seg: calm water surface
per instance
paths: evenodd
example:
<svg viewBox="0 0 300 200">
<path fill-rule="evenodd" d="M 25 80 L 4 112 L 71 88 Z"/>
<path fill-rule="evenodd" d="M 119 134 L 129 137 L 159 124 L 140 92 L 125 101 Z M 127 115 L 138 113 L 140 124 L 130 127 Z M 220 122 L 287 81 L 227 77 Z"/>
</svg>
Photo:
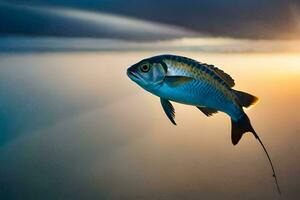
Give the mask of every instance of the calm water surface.
<svg viewBox="0 0 300 200">
<path fill-rule="evenodd" d="M 158 98 L 144 91 L 128 79 L 126 75 L 127 67 L 143 58 L 164 53 L 172 53 L 186 56 L 218 66 L 231 75 L 235 80 L 237 89 L 252 93 L 260 98 L 259 103 L 247 111 L 253 125 L 268 148 L 276 168 L 284 199 L 300 199 L 300 167 L 300 53 L 228 53 L 162 52 L 152 51 L 134 52 L 116 52 L 17 54 L 0 55 L 0 199 L 128 199 L 132 200 L 233 199 L 279 199 L 268 162 L 260 146 L 251 134 L 246 134 L 237 146 L 231 145 L 230 132 L 230 120 L 227 115 L 220 113 L 208 118 L 195 108 L 174 103 L 178 126 L 173 126 L 168 120 L 163 112 Z"/>
</svg>

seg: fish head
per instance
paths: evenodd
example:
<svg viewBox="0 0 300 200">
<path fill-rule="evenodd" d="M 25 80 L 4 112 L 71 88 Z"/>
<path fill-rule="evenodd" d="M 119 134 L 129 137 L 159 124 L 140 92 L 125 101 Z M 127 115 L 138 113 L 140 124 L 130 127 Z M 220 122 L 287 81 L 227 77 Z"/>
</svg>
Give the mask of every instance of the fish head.
<svg viewBox="0 0 300 200">
<path fill-rule="evenodd" d="M 163 82 L 164 79 L 167 72 L 167 71 L 165 67 L 162 62 L 158 61 L 153 61 L 150 59 L 145 59 L 133 65 L 127 69 L 127 74 L 130 79 L 135 82 L 143 88 L 146 89 L 150 89 L 154 87 Z"/>
</svg>

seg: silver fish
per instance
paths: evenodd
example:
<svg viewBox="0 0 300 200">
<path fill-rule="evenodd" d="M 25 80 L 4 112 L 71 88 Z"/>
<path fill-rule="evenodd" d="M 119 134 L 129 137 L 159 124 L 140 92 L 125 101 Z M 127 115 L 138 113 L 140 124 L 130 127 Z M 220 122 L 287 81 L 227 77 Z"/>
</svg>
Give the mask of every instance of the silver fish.
<svg viewBox="0 0 300 200">
<path fill-rule="evenodd" d="M 233 87 L 235 85 L 234 81 L 230 76 L 220 69 L 212 65 L 205 64 L 189 58 L 175 55 L 160 55 L 144 59 L 127 69 L 127 74 L 131 80 L 135 82 L 144 89 L 160 98 L 162 107 L 165 113 L 171 122 L 176 126 L 175 117 L 175 111 L 170 101 L 195 106 L 207 116 L 211 116 L 219 111 L 226 113 L 230 116 L 232 126 L 231 137 L 233 145 L 237 145 L 244 133 L 251 132 L 260 143 L 267 156 L 273 172 L 273 176 L 279 193 L 281 193 L 278 183 L 276 174 L 270 157 L 264 145 L 252 126 L 249 119 L 243 109 L 243 107 L 249 107 L 257 102 L 258 98 L 250 94 L 240 91 L 234 90 Z"/>
</svg>

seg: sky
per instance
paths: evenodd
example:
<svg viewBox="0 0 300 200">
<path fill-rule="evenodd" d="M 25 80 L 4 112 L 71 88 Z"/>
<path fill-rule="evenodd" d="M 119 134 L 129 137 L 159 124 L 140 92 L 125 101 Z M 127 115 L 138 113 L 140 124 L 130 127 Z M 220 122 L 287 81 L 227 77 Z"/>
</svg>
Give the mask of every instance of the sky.
<svg viewBox="0 0 300 200">
<path fill-rule="evenodd" d="M 223 37 L 249 38 L 256 39 L 298 39 L 300 34 L 300 20 L 299 22 L 300 5 L 299 1 L 293 0 L 246 0 L 242 1 L 238 0 L 202 0 L 198 1 L 188 0 L 183 1 L 177 0 L 167 0 L 163 1 L 153 0 L 146 0 L 142 1 L 134 0 L 99 0 L 77 1 L 65 0 L 67 1 L 49 0 L 13 0 L 0 2 L 0 15 L 1 19 L 0 26 L 0 33 L 5 35 L 10 34 L 33 35 L 77 36 L 82 37 L 115 37 L 125 39 L 155 39 L 161 39 L 186 36 L 206 34 L 214 36 Z M 171 31 L 172 35 L 166 35 L 164 30 L 161 33 L 158 27 L 152 28 L 151 34 L 142 37 L 139 31 L 145 29 L 142 27 L 135 29 L 138 33 L 129 37 L 126 31 L 115 30 L 108 33 L 103 31 L 108 25 L 98 24 L 95 31 L 95 26 L 90 25 L 91 21 L 79 18 L 75 19 L 69 16 L 64 16 L 58 13 L 47 12 L 47 8 L 52 9 L 53 5 L 57 8 L 84 10 L 88 13 L 92 11 L 98 13 L 100 18 L 105 13 L 114 16 L 128 17 L 131 19 L 161 24 L 162 29 L 170 26 L 174 29 Z M 33 6 L 43 6 L 44 10 L 38 11 L 30 8 Z M 110 25 L 109 29 L 114 26 L 114 30 L 118 25 Z M 72 28 L 63 29 L 65 25 Z M 21 4 L 28 7 L 17 7 Z M 157 34 L 152 34 L 153 30 Z M 3 2 L 9 2 L 5 5 Z"/>
</svg>

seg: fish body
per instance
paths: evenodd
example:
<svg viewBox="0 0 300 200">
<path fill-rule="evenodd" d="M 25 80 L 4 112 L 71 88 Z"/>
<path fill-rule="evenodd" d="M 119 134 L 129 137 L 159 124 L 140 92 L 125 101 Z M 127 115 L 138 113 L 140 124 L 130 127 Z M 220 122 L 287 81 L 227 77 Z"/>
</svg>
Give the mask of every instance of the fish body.
<svg viewBox="0 0 300 200">
<path fill-rule="evenodd" d="M 128 69 L 130 78 L 130 71 L 137 71 L 136 67 L 144 63 L 153 63 L 154 67 L 161 65 L 167 69 L 165 73 L 164 77 L 179 77 L 192 78 L 189 80 L 183 81 L 179 78 L 177 80 L 163 81 L 158 84 L 148 84 L 150 85 L 138 84 L 142 87 L 153 94 L 162 98 L 180 103 L 202 107 L 210 108 L 227 113 L 232 119 L 237 120 L 242 117 L 244 113 L 241 105 L 239 101 L 235 90 L 233 90 L 229 85 L 235 82 L 228 75 L 211 65 L 209 65 L 184 57 L 173 55 L 161 55 L 146 59 Z M 218 73 L 223 73 L 227 78 L 228 84 L 225 79 L 224 81 Z M 253 97 L 253 101 L 256 102 L 257 98 Z M 176 85 L 176 81 L 180 83 Z"/>
<path fill-rule="evenodd" d="M 159 97 L 163 110 L 171 122 L 176 126 L 175 117 L 175 110 L 170 101 L 195 106 L 207 116 L 211 116 L 219 111 L 226 113 L 230 116 L 232 125 L 231 134 L 231 140 L 234 145 L 238 144 L 244 133 L 251 132 L 260 143 L 267 156 L 270 163 L 279 194 L 280 190 L 274 168 L 268 152 L 257 134 L 253 128 L 248 117 L 242 107 L 248 107 L 258 101 L 258 98 L 245 92 L 234 90 L 233 87 L 235 85 L 234 81 L 230 76 L 220 69 L 212 65 L 205 64 L 189 58 L 175 55 L 159 55 L 153 57 L 144 59 L 128 68 L 127 73 L 130 79 L 149 92 Z"/>
<path fill-rule="evenodd" d="M 233 119 L 237 120 L 243 115 L 243 111 L 234 90 L 230 88 L 228 84 L 211 68 L 212 66 L 202 63 L 198 62 L 194 60 L 183 57 L 170 55 L 164 55 L 158 57 L 166 64 L 168 71 L 166 76 L 180 76 L 193 78 L 184 84 L 181 84 L 176 87 L 164 82 L 158 87 L 154 89 L 148 91 L 158 96 L 180 103 L 202 107 L 214 108 L 215 109 L 227 113 Z"/>
</svg>

